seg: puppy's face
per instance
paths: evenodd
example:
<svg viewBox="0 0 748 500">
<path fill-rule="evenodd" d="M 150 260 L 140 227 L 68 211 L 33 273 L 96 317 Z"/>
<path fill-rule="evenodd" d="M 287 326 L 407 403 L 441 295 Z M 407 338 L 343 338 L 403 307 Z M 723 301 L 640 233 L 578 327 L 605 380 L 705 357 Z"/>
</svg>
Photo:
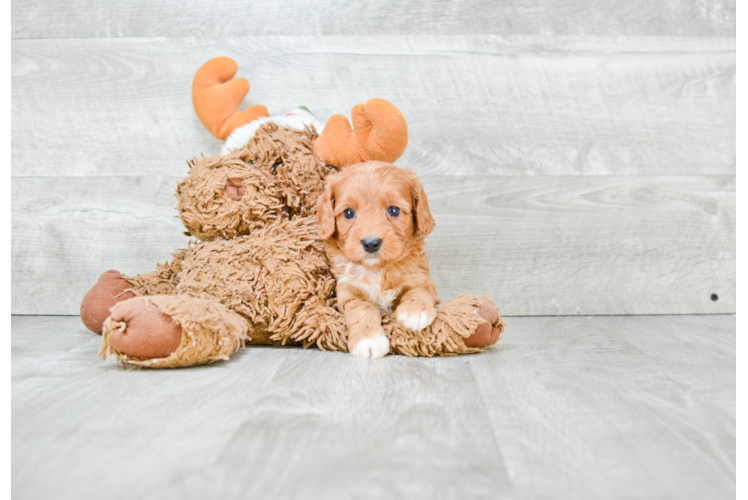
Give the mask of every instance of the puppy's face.
<svg viewBox="0 0 748 500">
<path fill-rule="evenodd" d="M 326 190 L 319 198 L 318 207 L 320 222 L 320 239 L 332 238 L 342 253 L 349 261 L 371 267 L 379 266 L 398 261 L 406 256 L 414 239 L 425 237 L 434 228 L 434 222 L 428 207 L 428 201 L 416 173 L 383 162 L 368 162 L 348 167 L 328 179 Z"/>
</svg>

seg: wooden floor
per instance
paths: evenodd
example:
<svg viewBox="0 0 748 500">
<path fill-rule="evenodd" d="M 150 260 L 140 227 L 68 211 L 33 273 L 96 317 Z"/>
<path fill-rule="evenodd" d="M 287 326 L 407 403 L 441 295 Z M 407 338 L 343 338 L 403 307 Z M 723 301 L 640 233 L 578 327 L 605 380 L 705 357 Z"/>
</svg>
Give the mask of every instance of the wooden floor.
<svg viewBox="0 0 748 500">
<path fill-rule="evenodd" d="M 290 348 L 246 348 L 227 362 L 199 368 L 162 371 L 126 368 L 96 359 L 101 339 L 85 330 L 77 317 L 13 316 L 12 321 L 12 489 L 14 499 L 61 498 L 197 498 L 307 498 L 475 498 L 568 499 L 645 498 L 702 499 L 735 498 L 735 316 L 729 315 L 699 316 L 513 317 L 501 342 L 484 354 L 440 359 L 389 357 L 375 362 L 358 360 L 348 355 Z"/>
</svg>

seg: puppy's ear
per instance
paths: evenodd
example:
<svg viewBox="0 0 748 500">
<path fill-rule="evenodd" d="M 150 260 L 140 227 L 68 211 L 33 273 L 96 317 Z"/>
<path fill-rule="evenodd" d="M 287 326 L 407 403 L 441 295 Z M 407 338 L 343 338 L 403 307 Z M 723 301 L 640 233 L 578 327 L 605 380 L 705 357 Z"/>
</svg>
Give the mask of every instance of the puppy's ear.
<svg viewBox="0 0 748 500">
<path fill-rule="evenodd" d="M 336 222 L 334 212 L 334 190 L 337 183 L 337 175 L 333 175 L 327 178 L 325 190 L 319 197 L 317 206 L 318 210 L 319 220 L 318 239 L 325 240 L 329 238 L 334 234 L 336 227 Z"/>
<path fill-rule="evenodd" d="M 431 233 L 435 226 L 435 222 L 429 209 L 428 200 L 422 185 L 416 173 L 411 171 L 406 171 L 408 175 L 413 201 L 413 207 L 414 223 L 419 234 L 424 237 Z"/>
</svg>

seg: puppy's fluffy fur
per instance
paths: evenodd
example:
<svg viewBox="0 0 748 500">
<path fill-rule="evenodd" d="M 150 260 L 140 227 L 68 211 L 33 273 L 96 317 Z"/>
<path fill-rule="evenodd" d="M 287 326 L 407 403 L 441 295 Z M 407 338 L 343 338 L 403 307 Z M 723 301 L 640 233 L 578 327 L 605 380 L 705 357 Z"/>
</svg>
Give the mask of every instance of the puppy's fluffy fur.
<svg viewBox="0 0 748 500">
<path fill-rule="evenodd" d="M 381 324 L 382 314 L 395 310 L 398 321 L 408 329 L 419 331 L 430 325 L 436 317 L 435 305 L 439 303 L 435 285 L 429 274 L 424 238 L 433 230 L 435 223 L 429 210 L 427 197 L 416 174 L 388 163 L 372 161 L 351 166 L 328 178 L 325 191 L 318 200 L 319 223 L 319 236 L 325 243 L 326 252 L 337 280 L 338 308 L 345 315 L 349 332 L 348 347 L 353 356 L 365 358 L 379 358 L 389 353 L 389 343 Z M 381 240 L 381 246 L 374 252 L 365 249 L 363 242 L 365 238 L 369 241 Z"/>
</svg>

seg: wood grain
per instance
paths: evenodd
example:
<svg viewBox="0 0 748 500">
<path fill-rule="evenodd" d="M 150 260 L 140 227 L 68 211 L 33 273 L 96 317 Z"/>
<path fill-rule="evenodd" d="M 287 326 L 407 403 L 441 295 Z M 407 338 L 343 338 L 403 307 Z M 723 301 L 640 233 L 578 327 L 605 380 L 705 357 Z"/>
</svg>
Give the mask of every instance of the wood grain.
<svg viewBox="0 0 748 500">
<path fill-rule="evenodd" d="M 208 4 L 195 0 L 93 2 L 74 0 L 61 4 L 52 0 L 23 1 L 13 0 L 12 5 L 12 38 L 66 38 L 150 37 L 272 35 L 429 35 L 437 33 L 448 35 L 484 34 L 563 35 L 608 35 L 735 36 L 735 0 L 709 0 L 696 3 L 686 0 L 662 2 L 601 0 L 594 2 L 579 1 L 523 0 L 492 2 L 481 0 L 423 0 L 403 2 L 394 1 L 302 0 L 275 2 L 271 0 L 246 2 L 235 0 Z"/>
<path fill-rule="evenodd" d="M 12 267 L 13 311 L 20 314 L 78 314 L 81 298 L 101 273 L 111 268 L 127 274 L 154 270 L 156 263 L 170 260 L 172 252 L 187 246 L 188 239 L 183 233 L 184 227 L 176 215 L 174 191 L 180 178 L 150 177 L 112 177 L 22 178 L 12 180 Z"/>
<path fill-rule="evenodd" d="M 735 205 L 735 210 L 733 218 L 734 231 L 733 244 L 733 257 L 735 261 L 735 305 L 732 311 L 736 313 L 748 314 L 748 176 L 739 175 L 735 177 L 731 194 Z"/>
<path fill-rule="evenodd" d="M 238 352 L 230 361 L 199 368 L 160 371 L 125 368 L 96 360 L 101 338 L 85 330 L 77 317 L 13 317 L 11 339 L 12 493 L 14 498 L 97 498 L 104 490 L 108 498 L 409 498 L 558 498 L 636 498 L 723 499 L 735 497 L 735 316 L 701 316 L 554 318 L 512 318 L 501 342 L 481 355 L 436 359 L 389 357 L 369 363 L 342 353 L 251 347 Z M 720 388 L 724 397 L 718 405 L 708 388 Z"/>
<path fill-rule="evenodd" d="M 748 100 L 748 36 L 748 5 L 735 5 L 736 19 L 736 29 L 740 30 L 740 37 L 734 38 L 735 50 L 735 71 L 732 97 L 735 105 L 733 111 L 732 146 L 736 176 L 732 195 L 735 202 L 735 244 L 734 248 L 735 266 L 735 312 L 748 313 L 748 116 L 746 112 Z M 743 477 L 748 479 L 748 474 L 744 473 Z"/>
<path fill-rule="evenodd" d="M 504 177 L 488 176 L 467 178 L 425 177 L 423 182 L 438 224 L 428 241 L 428 253 L 432 261 L 432 274 L 445 297 L 468 291 L 493 295 L 505 315 L 670 314 L 735 312 L 735 177 L 648 177 Z M 718 301 L 710 300 L 713 293 L 718 295 Z"/>
<path fill-rule="evenodd" d="M 181 175 L 184 160 L 202 152 L 208 155 L 218 152 L 221 144 L 204 130 L 192 111 L 190 87 L 195 70 L 212 56 L 229 55 L 239 62 L 241 75 L 248 77 L 253 87 L 244 105 L 260 103 L 279 114 L 304 103 L 323 120 L 336 113 L 348 113 L 353 105 L 379 96 L 397 104 L 408 119 L 411 141 L 399 165 L 411 164 L 421 172 L 445 175 L 735 175 L 735 38 L 615 37 L 375 36 L 282 37 L 12 40 L 12 176 Z"/>
<path fill-rule="evenodd" d="M 722 313 L 735 311 L 735 178 L 731 176 L 587 176 L 543 177 L 483 176 L 461 177 L 425 175 L 421 176 L 438 226 L 427 241 L 432 272 L 442 299 L 466 292 L 490 294 L 505 315 Z M 78 314 L 80 299 L 101 273 L 111 268 L 130 274 L 148 272 L 188 242 L 174 208 L 173 188 L 181 177 L 150 176 L 146 177 L 48 177 L 12 179 L 12 311 L 16 314 Z M 720 300 L 710 300 L 714 292 Z"/>
<path fill-rule="evenodd" d="M 650 317 L 614 318 L 512 318 L 504 346 L 469 360 L 489 416 L 510 479 L 519 498 L 556 498 L 561 491 L 564 498 L 733 498 L 735 494 L 735 455 L 734 316 Z M 714 403 L 706 387 L 722 387 L 724 406 L 732 406 L 733 412 L 726 412 Z M 708 454 L 709 459 L 685 459 Z M 683 357 L 668 355 L 670 349 Z"/>
</svg>

